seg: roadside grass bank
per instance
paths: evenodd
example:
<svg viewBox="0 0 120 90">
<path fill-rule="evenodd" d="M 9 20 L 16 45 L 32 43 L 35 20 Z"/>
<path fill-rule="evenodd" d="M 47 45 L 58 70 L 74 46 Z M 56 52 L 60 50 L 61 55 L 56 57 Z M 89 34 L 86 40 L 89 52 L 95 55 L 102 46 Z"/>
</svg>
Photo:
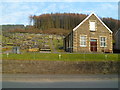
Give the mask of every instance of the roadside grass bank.
<svg viewBox="0 0 120 90">
<path fill-rule="evenodd" d="M 120 56 L 118 55 L 120 54 L 79 54 L 71 53 L 73 54 L 69 53 L 61 53 L 63 54 L 57 53 L 38 53 L 32 52 L 34 53 L 29 53 L 15 54 L 2 54 L 2 59 L 5 60 L 40 60 L 55 61 L 118 61 Z"/>
</svg>

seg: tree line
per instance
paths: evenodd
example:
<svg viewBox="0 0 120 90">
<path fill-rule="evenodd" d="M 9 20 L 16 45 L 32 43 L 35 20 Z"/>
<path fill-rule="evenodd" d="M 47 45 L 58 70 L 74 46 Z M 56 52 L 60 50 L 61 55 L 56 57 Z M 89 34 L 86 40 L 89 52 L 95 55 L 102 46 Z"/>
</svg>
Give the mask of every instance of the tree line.
<svg viewBox="0 0 120 90">
<path fill-rule="evenodd" d="M 18 24 L 15 25 L 10 24 L 6 25 L 0 25 L 1 28 L 2 26 L 2 31 L 8 31 L 16 29 L 20 28 L 18 29 L 25 29 L 25 26 L 22 24 L 16 25 Z"/>
<path fill-rule="evenodd" d="M 56 14 L 50 13 L 52 14 L 43 14 L 38 16 L 34 15 L 29 17 L 30 18 L 30 22 L 34 24 L 33 25 L 34 27 L 39 29 L 41 30 L 45 30 L 51 28 L 60 28 L 68 30 L 71 30 L 75 27 L 81 22 L 83 21 L 81 20 L 83 20 L 89 15 L 84 14 L 72 13 L 54 13 Z M 120 23 L 120 20 L 115 19 L 111 18 L 101 18 L 102 21 L 114 32 L 116 32 L 120 26 L 119 27 Z"/>
<path fill-rule="evenodd" d="M 85 14 L 81 14 L 69 13 L 58 13 L 52 14 L 53 13 L 49 14 L 43 14 L 39 16 L 33 15 L 35 16 L 30 16 L 30 21 L 33 22 L 34 27 L 37 28 L 42 29 L 40 30 L 45 30 L 51 28 L 60 28 L 68 30 L 71 30 L 83 20 L 86 16 Z"/>
<path fill-rule="evenodd" d="M 34 23 L 33 24 L 25 26 L 23 25 L 0 25 L 2 26 L 2 30 L 5 31 L 15 32 L 34 33 L 43 33 L 54 34 L 65 35 L 67 34 L 83 20 L 89 15 L 84 14 L 72 13 L 54 13 L 56 14 L 50 13 L 52 14 L 44 14 L 37 16 L 35 15 L 29 16 L 30 23 Z M 115 19 L 111 18 L 101 18 L 101 19 L 113 32 L 113 36 L 114 34 L 120 27 L 120 20 Z"/>
</svg>

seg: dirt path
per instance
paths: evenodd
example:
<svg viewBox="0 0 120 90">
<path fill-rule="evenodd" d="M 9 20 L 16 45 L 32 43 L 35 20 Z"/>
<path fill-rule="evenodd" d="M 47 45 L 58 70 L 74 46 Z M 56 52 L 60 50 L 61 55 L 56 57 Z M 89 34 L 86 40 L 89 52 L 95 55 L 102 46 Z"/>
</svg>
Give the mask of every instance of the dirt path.
<svg viewBox="0 0 120 90">
<path fill-rule="evenodd" d="M 57 52 L 53 43 L 53 41 L 54 40 L 50 39 L 50 43 L 51 49 L 53 53 L 57 53 Z"/>
</svg>

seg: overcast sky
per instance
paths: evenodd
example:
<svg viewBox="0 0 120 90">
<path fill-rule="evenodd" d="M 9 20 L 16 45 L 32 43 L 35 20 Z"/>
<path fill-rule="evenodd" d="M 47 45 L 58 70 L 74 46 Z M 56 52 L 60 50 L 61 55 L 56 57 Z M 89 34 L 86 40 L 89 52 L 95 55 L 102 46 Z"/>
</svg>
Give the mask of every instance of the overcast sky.
<svg viewBox="0 0 120 90">
<path fill-rule="evenodd" d="M 47 1 L 43 2 L 38 2 L 40 1 L 35 2 L 31 1 L 27 2 L 20 2 L 18 1 L 20 0 L 16 0 L 19 2 L 13 2 L 8 0 L 6 0 L 6 2 L 4 1 L 0 3 L 0 8 L 2 8 L 0 14 L 1 12 L 0 21 L 0 25 L 3 24 L 21 24 L 28 25 L 29 23 L 29 16 L 32 15 L 39 15 L 47 13 L 65 13 L 63 12 L 70 13 L 74 13 L 91 14 L 89 13 L 94 12 L 100 17 L 111 17 L 115 19 L 118 19 L 118 4 L 117 0 L 116 2 L 86 2 L 88 1 L 84 2 L 77 2 L 79 1 L 74 2 L 70 1 L 72 2 L 64 1 L 66 2 L 45 2 Z"/>
</svg>

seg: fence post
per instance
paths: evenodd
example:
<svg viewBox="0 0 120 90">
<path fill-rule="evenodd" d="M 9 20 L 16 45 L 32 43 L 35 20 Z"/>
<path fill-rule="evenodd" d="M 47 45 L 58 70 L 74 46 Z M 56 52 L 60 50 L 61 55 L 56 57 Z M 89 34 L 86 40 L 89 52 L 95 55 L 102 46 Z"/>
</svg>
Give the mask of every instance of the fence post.
<svg viewBox="0 0 120 90">
<path fill-rule="evenodd" d="M 59 54 L 59 59 L 61 59 L 61 54 Z"/>
<path fill-rule="evenodd" d="M 107 60 L 107 53 L 105 56 L 105 60 Z"/>
<path fill-rule="evenodd" d="M 9 55 L 9 54 L 10 53 L 5 54 L 7 55 L 7 59 Z"/>
</svg>

